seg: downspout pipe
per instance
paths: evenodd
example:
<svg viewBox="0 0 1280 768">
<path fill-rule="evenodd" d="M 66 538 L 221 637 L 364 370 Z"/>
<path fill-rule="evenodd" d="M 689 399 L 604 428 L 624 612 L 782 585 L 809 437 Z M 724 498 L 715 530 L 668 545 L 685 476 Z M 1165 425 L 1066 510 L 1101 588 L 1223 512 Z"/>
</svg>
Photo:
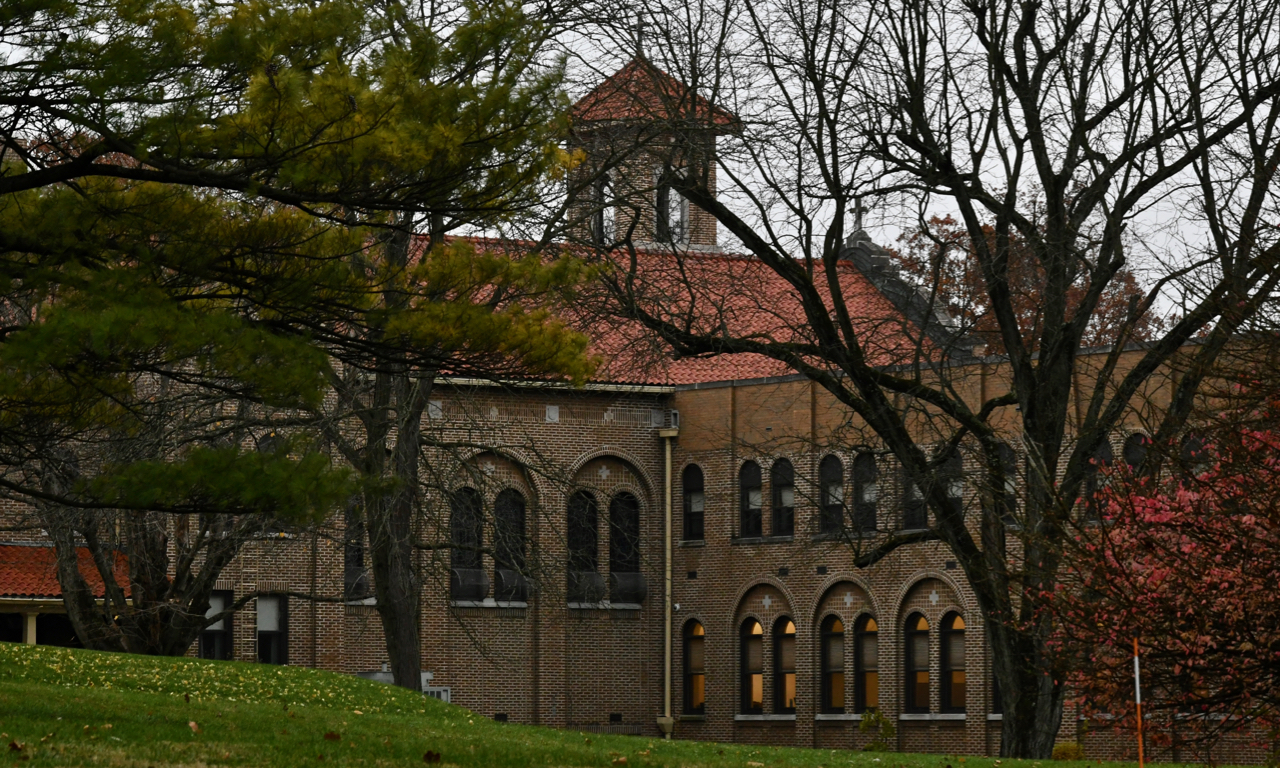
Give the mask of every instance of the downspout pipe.
<svg viewBox="0 0 1280 768">
<path fill-rule="evenodd" d="M 656 720 L 664 739 L 670 739 L 674 729 L 674 719 L 672 713 L 672 672 L 673 650 L 672 642 L 673 624 L 673 496 L 672 459 L 673 443 L 679 433 L 678 427 L 659 430 L 659 435 L 664 441 L 664 608 L 663 715 Z"/>
</svg>

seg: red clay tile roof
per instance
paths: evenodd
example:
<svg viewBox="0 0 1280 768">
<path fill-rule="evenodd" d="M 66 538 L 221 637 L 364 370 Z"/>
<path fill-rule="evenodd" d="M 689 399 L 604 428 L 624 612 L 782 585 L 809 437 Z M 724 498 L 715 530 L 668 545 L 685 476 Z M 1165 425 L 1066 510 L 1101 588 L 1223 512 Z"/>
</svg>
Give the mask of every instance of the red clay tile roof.
<svg viewBox="0 0 1280 768">
<path fill-rule="evenodd" d="M 771 342 L 811 342 L 808 326 L 794 286 L 760 260 L 739 254 L 637 249 L 637 291 L 647 311 L 666 320 L 687 322 L 693 331 Z M 619 317 L 609 307 L 611 299 L 598 288 L 587 287 L 587 296 L 574 308 L 562 312 L 568 322 L 590 338 L 590 351 L 604 360 L 593 379 L 598 383 L 677 386 L 793 375 L 798 373 L 784 362 L 757 353 L 730 353 L 675 359 L 668 344 L 638 321 Z M 901 310 L 850 260 L 842 259 L 836 263 L 840 291 L 867 359 L 874 365 L 889 366 L 908 362 L 918 352 L 916 345 L 921 335 L 919 326 L 908 321 Z M 529 241 L 468 237 L 477 249 L 517 256 L 535 246 Z M 825 304 L 832 306 L 822 277 L 816 279 Z M 589 261 L 600 260 L 600 255 L 587 249 L 576 255 Z M 620 266 L 628 257 L 620 252 L 613 257 Z"/>
<path fill-rule="evenodd" d="M 620 70 L 604 80 L 572 107 L 571 114 L 575 124 L 610 122 L 691 120 L 710 124 L 723 129 L 731 129 L 738 125 L 738 117 L 713 104 L 686 85 L 655 66 L 644 58 L 634 58 Z"/>
<path fill-rule="evenodd" d="M 671 321 L 683 322 L 700 334 L 753 339 L 763 342 L 812 342 L 795 288 L 764 263 L 752 257 L 723 254 L 640 251 L 637 264 L 637 290 L 647 311 Z M 601 382 L 680 385 L 792 375 L 797 372 L 784 362 L 753 352 L 675 359 L 661 339 L 635 321 L 593 317 L 580 324 L 592 339 L 592 348 L 606 360 L 595 378 Z M 836 263 L 840 290 L 868 359 L 877 366 L 903 363 L 914 353 L 917 330 L 908 326 L 900 310 L 848 260 Z M 829 292 L 819 289 L 829 307 Z"/>
<path fill-rule="evenodd" d="M 54 548 L 47 546 L 0 545 L 0 597 L 17 598 L 60 598 L 62 593 L 57 576 Z M 97 597 L 104 593 L 103 581 L 94 565 L 89 551 L 85 548 L 77 548 L 78 568 Z M 127 585 L 128 578 L 127 561 L 123 555 L 117 555 L 115 566 L 115 579 L 118 584 Z"/>
</svg>

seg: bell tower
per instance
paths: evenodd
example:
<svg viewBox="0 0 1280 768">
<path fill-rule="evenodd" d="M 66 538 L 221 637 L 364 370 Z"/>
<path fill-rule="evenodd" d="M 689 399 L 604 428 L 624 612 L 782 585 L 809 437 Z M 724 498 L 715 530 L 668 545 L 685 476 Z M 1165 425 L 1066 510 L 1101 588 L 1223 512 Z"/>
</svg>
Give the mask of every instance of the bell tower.
<svg viewBox="0 0 1280 768">
<path fill-rule="evenodd" d="M 696 90 L 665 73 L 640 53 L 573 105 L 570 149 L 585 156 L 577 172 L 577 196 L 573 206 L 578 236 L 604 248 L 633 244 L 637 247 L 694 251 L 718 251 L 715 217 L 690 202 L 679 190 L 680 182 L 689 181 L 714 196 L 716 188 L 716 136 L 738 130 L 738 118 L 697 94 Z"/>
</svg>

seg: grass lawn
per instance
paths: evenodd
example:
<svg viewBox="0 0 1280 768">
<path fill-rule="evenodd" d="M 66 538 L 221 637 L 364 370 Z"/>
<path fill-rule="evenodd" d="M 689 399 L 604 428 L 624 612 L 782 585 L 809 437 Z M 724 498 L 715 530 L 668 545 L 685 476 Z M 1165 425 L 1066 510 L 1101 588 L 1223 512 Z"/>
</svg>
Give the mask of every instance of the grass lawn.
<svg viewBox="0 0 1280 768">
<path fill-rule="evenodd" d="M 0 643 L 0 766 L 278 766 L 422 766 L 428 752 L 440 754 L 438 765 L 498 767 L 549 766 L 748 768 L 760 766 L 908 768 L 1038 768 L 1038 762 L 933 755 L 911 755 L 765 747 L 590 734 L 498 723 L 465 710 L 389 686 L 343 675 L 300 668 L 138 656 Z M 1096 768 L 1098 763 L 1046 762 L 1044 768 Z"/>
</svg>

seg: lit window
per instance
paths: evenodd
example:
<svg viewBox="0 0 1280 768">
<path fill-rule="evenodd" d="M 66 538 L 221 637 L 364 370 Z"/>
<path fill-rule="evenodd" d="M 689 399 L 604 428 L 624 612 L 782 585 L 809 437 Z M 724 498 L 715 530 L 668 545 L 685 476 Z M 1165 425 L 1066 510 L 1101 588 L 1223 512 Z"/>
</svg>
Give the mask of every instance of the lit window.
<svg viewBox="0 0 1280 768">
<path fill-rule="evenodd" d="M 788 459 L 778 459 L 771 468 L 771 480 L 773 508 L 772 513 L 772 536 L 789 536 L 794 534 L 794 510 L 795 502 L 794 467 Z"/>
<path fill-rule="evenodd" d="M 232 618 L 228 616 L 209 625 L 201 632 L 199 646 L 199 658 L 219 660 L 230 660 L 232 656 Z M 206 618 L 211 618 L 226 611 L 233 602 L 232 593 L 224 591 L 214 591 L 209 598 L 209 607 L 205 614 Z"/>
<path fill-rule="evenodd" d="M 821 493 L 819 532 L 825 534 L 833 534 L 841 532 L 844 526 L 844 488 L 843 465 L 839 458 L 833 455 L 828 455 L 822 461 L 819 468 L 819 478 Z"/>
<path fill-rule="evenodd" d="M 742 465 L 739 473 L 740 487 L 740 535 L 745 538 L 762 537 L 762 508 L 763 504 L 762 475 L 760 467 L 755 461 L 748 461 Z"/>
<path fill-rule="evenodd" d="M 864 615 L 858 622 L 855 635 L 856 643 L 856 711 L 862 712 L 879 707 L 878 652 L 878 625 L 874 618 Z"/>
<path fill-rule="evenodd" d="M 921 614 L 913 614 L 906 623 L 905 641 L 906 672 L 905 711 L 917 713 L 929 711 L 930 676 L 929 669 L 929 623 Z"/>
<path fill-rule="evenodd" d="M 694 619 L 685 624 L 684 641 L 684 713 L 701 715 L 705 713 L 705 632 L 702 624 Z"/>
<path fill-rule="evenodd" d="M 794 622 L 787 618 L 781 618 L 775 623 L 774 646 L 774 694 L 775 698 L 774 711 L 779 714 L 794 714 L 796 707 L 796 630 Z"/>
<path fill-rule="evenodd" d="M 949 614 L 943 621 L 941 639 L 942 711 L 960 713 L 965 712 L 966 681 L 965 652 L 965 624 L 963 618 L 957 614 Z"/>
<path fill-rule="evenodd" d="M 761 714 L 763 710 L 763 635 L 761 623 L 753 619 L 749 619 L 742 625 L 740 657 L 741 669 L 741 714 Z"/>
<path fill-rule="evenodd" d="M 260 663 L 287 665 L 287 599 L 283 596 L 263 596 L 256 599 L 256 609 L 258 657 Z"/>
<path fill-rule="evenodd" d="M 845 712 L 844 624 L 837 616 L 829 616 L 822 622 L 820 635 L 821 669 L 821 709 L 823 713 L 836 714 Z"/>
<path fill-rule="evenodd" d="M 854 497 L 854 514 L 856 528 L 861 532 L 874 532 L 877 527 L 878 471 L 875 456 L 869 453 L 862 453 L 855 457 L 853 465 Z"/>
<path fill-rule="evenodd" d="M 689 465 L 683 470 L 682 481 L 684 493 L 684 516 L 683 527 L 685 540 L 702 540 L 704 536 L 704 521 L 705 507 L 704 478 L 702 470 L 696 465 Z"/>
</svg>

